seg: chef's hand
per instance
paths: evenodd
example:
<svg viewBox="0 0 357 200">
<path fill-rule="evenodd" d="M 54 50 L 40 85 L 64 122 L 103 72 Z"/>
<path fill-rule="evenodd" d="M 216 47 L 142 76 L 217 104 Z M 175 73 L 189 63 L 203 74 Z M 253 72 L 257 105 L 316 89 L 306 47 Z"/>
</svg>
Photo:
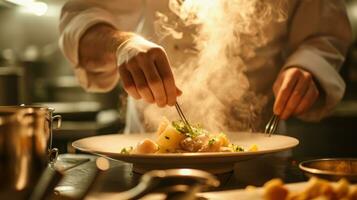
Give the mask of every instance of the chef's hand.
<svg viewBox="0 0 357 200">
<path fill-rule="evenodd" d="M 165 51 L 162 47 L 147 40 L 139 36 L 134 36 L 118 47 L 117 54 L 117 63 L 119 67 L 119 72 L 125 91 L 135 99 L 142 99 L 149 103 L 156 103 L 159 107 L 163 107 L 167 105 L 172 106 L 176 103 L 177 96 L 181 95 L 181 91 L 176 87 L 173 75 L 168 58 Z"/>
<path fill-rule="evenodd" d="M 275 97 L 274 112 L 277 115 L 282 119 L 287 119 L 291 116 L 296 116 L 302 114 L 310 109 L 319 97 L 319 91 L 314 81 L 311 73 L 300 68 L 296 67 L 292 67 L 282 71 L 279 75 L 277 79 L 274 84 L 273 89 Z"/>
</svg>

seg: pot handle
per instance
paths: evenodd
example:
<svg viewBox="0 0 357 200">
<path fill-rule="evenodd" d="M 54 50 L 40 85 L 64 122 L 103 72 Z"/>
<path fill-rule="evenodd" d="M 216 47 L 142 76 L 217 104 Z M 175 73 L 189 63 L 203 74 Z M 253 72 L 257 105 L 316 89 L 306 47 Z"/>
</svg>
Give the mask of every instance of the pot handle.
<svg viewBox="0 0 357 200">
<path fill-rule="evenodd" d="M 55 122 L 53 121 L 57 121 L 57 126 L 53 129 L 59 129 L 61 127 L 62 121 L 62 116 L 60 115 L 56 115 L 52 117 L 52 121 Z"/>
</svg>

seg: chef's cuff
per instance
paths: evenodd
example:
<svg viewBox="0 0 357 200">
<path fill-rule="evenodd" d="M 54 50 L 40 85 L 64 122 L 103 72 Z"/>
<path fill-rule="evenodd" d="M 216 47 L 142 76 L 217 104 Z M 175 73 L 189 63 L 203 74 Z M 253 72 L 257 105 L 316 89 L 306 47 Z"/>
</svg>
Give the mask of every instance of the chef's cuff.
<svg viewBox="0 0 357 200">
<path fill-rule="evenodd" d="M 345 88 L 345 84 L 343 80 L 333 65 L 330 63 L 321 55 L 324 53 L 317 49 L 310 47 L 305 47 L 299 49 L 289 57 L 286 63 L 283 68 L 284 69 L 291 67 L 298 67 L 305 70 L 310 72 L 313 76 L 317 83 L 320 87 L 322 91 L 320 91 L 320 96 L 318 100 L 310 110 L 298 117 L 303 120 L 310 121 L 318 121 L 330 114 L 335 107 L 341 100 L 344 94 Z"/>
<path fill-rule="evenodd" d="M 131 37 L 125 41 L 120 44 L 116 51 L 117 65 L 117 66 L 121 66 L 122 64 L 126 63 L 141 52 L 148 52 L 150 49 L 155 48 L 161 48 L 160 46 L 152 42 L 147 40 L 143 37 L 135 34 Z"/>
</svg>

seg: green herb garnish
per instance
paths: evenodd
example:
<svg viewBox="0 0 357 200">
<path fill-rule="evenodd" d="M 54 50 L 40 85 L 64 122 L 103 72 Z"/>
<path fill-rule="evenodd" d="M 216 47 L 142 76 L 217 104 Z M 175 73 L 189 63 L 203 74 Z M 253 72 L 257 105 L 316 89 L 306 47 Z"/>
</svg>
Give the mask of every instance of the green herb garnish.
<svg viewBox="0 0 357 200">
<path fill-rule="evenodd" d="M 120 153 L 123 154 L 130 154 L 133 149 L 133 147 L 132 146 L 123 148 L 122 149 Z"/>
<path fill-rule="evenodd" d="M 187 127 L 183 121 L 179 120 L 177 121 L 172 121 L 172 125 L 175 129 L 181 133 L 185 134 L 189 132 L 189 128 Z"/>
<path fill-rule="evenodd" d="M 209 140 L 208 145 L 212 145 L 217 141 L 215 140 L 217 139 L 213 138 Z"/>
<path fill-rule="evenodd" d="M 233 144 L 230 145 L 232 145 L 231 148 L 232 148 L 234 152 L 244 152 L 244 150 L 241 146 Z"/>
<path fill-rule="evenodd" d="M 172 122 L 172 126 L 178 131 L 183 134 L 186 134 L 187 137 L 189 137 L 193 138 L 199 135 L 206 134 L 208 134 L 208 132 L 199 125 L 191 125 L 191 129 L 187 126 L 186 125 L 183 121 L 179 120 L 178 121 L 174 121 Z"/>
</svg>

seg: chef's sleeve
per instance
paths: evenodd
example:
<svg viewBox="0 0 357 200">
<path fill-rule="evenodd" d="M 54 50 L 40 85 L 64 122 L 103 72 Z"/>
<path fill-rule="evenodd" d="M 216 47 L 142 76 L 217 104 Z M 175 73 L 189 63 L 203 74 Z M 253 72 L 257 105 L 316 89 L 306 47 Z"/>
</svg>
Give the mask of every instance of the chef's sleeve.
<svg viewBox="0 0 357 200">
<path fill-rule="evenodd" d="M 130 10 L 122 6 L 131 1 L 115 0 L 73 0 L 67 2 L 62 9 L 59 28 L 60 30 L 60 34 L 59 45 L 65 56 L 70 62 L 74 68 L 74 72 L 81 86 L 88 91 L 97 92 L 103 92 L 108 91 L 115 87 L 119 79 L 119 76 L 116 65 L 107 65 L 91 67 L 87 66 L 80 66 L 78 56 L 79 42 L 84 33 L 91 27 L 99 23 L 104 23 L 121 30 L 128 31 L 132 31 L 134 23 L 129 24 L 130 20 L 123 19 L 125 16 L 130 14 Z"/>
<path fill-rule="evenodd" d="M 295 9 L 291 16 L 289 28 L 288 41 L 288 53 L 287 60 L 283 68 L 298 67 L 310 72 L 313 76 L 320 90 L 320 96 L 317 102 L 310 110 L 298 117 L 307 121 L 317 121 L 328 115 L 343 97 L 345 89 L 345 84 L 338 72 L 345 59 L 345 56 L 352 39 L 352 33 L 349 21 L 347 17 L 345 5 L 343 0 L 299 0 Z"/>
</svg>

